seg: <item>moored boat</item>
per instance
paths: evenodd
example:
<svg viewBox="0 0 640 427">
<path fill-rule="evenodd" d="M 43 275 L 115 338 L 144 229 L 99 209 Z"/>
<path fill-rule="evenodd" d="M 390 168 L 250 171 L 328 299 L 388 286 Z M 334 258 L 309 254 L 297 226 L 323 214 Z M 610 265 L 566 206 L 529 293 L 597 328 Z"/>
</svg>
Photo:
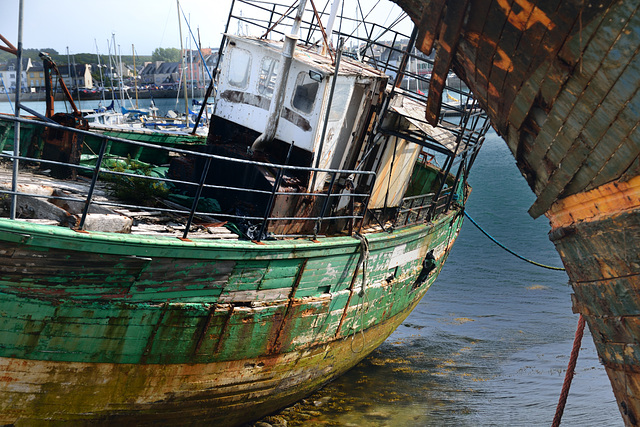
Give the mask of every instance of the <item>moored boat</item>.
<svg viewBox="0 0 640 427">
<path fill-rule="evenodd" d="M 607 371 L 625 424 L 636 427 L 640 422 L 640 352 L 639 299 L 640 177 L 639 89 L 640 3 L 634 0 L 574 1 L 418 1 L 395 0 L 419 25 L 418 48 L 427 54 L 435 47 L 436 57 L 426 116 L 433 125 L 437 121 L 442 95 L 441 87 L 450 65 L 459 77 L 469 86 L 489 115 L 493 126 L 510 148 L 522 173 L 537 197 L 529 212 L 534 217 L 545 214 L 551 222 L 550 236 L 564 263 L 574 291 L 573 310 L 585 317 L 600 357 Z"/>
<path fill-rule="evenodd" d="M 6 216 L 0 223 L 0 423 L 35 424 L 40 422 L 234 425 L 261 417 L 300 398 L 353 366 L 373 350 L 404 320 L 434 282 L 458 234 L 469 189 L 465 181 L 489 125 L 467 91 L 456 92 L 459 101 L 435 128 L 423 120 L 424 96 L 399 89 L 414 38 L 400 50 L 405 60 L 374 68 L 375 57 L 364 55 L 364 62 L 346 56 L 340 43 L 334 51 L 325 38 L 325 54 L 314 43 L 319 22 L 302 1 L 293 19 L 287 4 L 270 7 L 265 21 L 255 20 L 265 32 L 286 30 L 284 41 L 226 34 L 213 114 L 206 145 L 176 148 L 101 134 L 94 167 L 31 155 L 16 143 L 13 154 L 3 154 L 2 191 Z M 167 152 L 166 174 L 153 175 L 108 167 L 105 155 L 109 141 L 147 151 Z M 97 136 L 90 131 L 13 117 L 18 127 L 44 125 L 50 134 L 74 134 L 79 140 Z M 79 171 L 66 180 L 54 179 L 41 172 L 56 165 Z M 264 2 L 241 1 L 242 6 L 264 10 Z M 361 53 L 374 52 L 375 41 L 369 40 Z M 126 200 L 119 190 L 135 185 Z M 389 67 L 394 67 L 394 84 L 389 86 Z M 244 17 L 233 8 L 230 21 Z"/>
</svg>

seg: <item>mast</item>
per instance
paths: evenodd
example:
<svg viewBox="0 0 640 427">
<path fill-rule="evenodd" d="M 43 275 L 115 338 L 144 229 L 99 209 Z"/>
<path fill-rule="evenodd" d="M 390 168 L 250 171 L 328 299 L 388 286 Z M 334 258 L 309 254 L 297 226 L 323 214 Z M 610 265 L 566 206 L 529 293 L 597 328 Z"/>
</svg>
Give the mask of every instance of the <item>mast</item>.
<svg viewBox="0 0 640 427">
<path fill-rule="evenodd" d="M 111 49 L 112 47 L 111 41 L 107 38 L 108 47 L 108 51 L 110 78 L 110 84 L 112 97 L 112 101 L 115 101 L 115 88 L 113 84 L 113 73 L 114 65 L 113 65 Z M 113 39 L 114 35 L 112 32 L 112 37 Z"/>
<path fill-rule="evenodd" d="M 192 42 L 193 41 L 189 40 L 189 47 L 190 45 L 189 52 L 189 72 L 191 79 L 192 84 L 191 89 L 192 100 L 193 99 L 195 99 L 194 92 L 194 83 L 193 85 L 194 80 L 193 71 L 194 73 L 193 64 L 193 57 Z"/>
<path fill-rule="evenodd" d="M 118 47 L 116 55 L 117 60 L 118 58 L 119 78 L 120 90 L 122 102 L 122 105 L 124 108 L 125 104 L 125 90 L 123 76 L 123 66 L 121 50 L 121 46 L 117 45 Z M 130 104 L 132 104 L 127 91 L 127 95 L 126 97 L 130 99 Z M 115 44 L 115 40 L 114 38 L 114 42 Z"/>
<path fill-rule="evenodd" d="M 330 50 L 332 44 L 331 39 L 334 24 L 338 9 L 342 1 L 340 0 L 334 0 L 331 6 L 330 15 L 327 23 L 326 32 L 329 45 L 325 47 Z"/>
<path fill-rule="evenodd" d="M 102 87 L 101 93 L 102 101 L 106 103 L 104 95 L 104 83 L 102 69 L 101 61 L 100 57 L 99 50 L 96 39 L 94 37 L 94 43 L 96 47 L 97 56 L 98 60 L 98 64 L 100 76 L 100 80 Z"/>
<path fill-rule="evenodd" d="M 24 1 L 20 0 L 19 7 L 18 40 L 16 57 L 17 55 L 17 68 L 15 103 L 15 117 L 20 117 L 20 104 L 22 64 L 22 60 L 23 48 L 22 44 L 23 32 L 23 5 Z M 20 153 L 19 149 L 20 135 L 20 122 L 16 121 L 14 125 L 13 167 L 12 172 L 12 200 L 10 214 L 10 219 L 14 220 L 16 216 L 17 196 L 17 187 L 19 162 L 18 157 Z"/>
<path fill-rule="evenodd" d="M 205 61 L 203 55 L 201 54 L 201 59 L 200 64 L 201 66 L 199 72 L 200 70 L 201 81 L 203 89 L 204 88 L 206 84 L 205 79 L 204 66 L 205 68 Z M 202 46 L 200 36 L 199 26 L 197 30 L 198 35 L 198 39 L 197 46 L 198 50 L 202 53 Z M 202 101 L 204 102 L 202 103 L 206 103 L 206 99 Z"/>
<path fill-rule="evenodd" d="M 185 110 L 185 122 L 187 129 L 189 122 L 189 107 L 188 102 L 187 81 L 184 57 L 185 55 L 183 44 L 181 25 L 181 19 L 180 15 L 181 13 L 180 9 L 179 0 L 176 0 L 177 6 L 179 26 L 179 30 L 181 50 L 181 68 L 183 71 L 182 75 L 183 75 L 185 80 L 184 89 L 183 94 L 184 92 Z"/>
<path fill-rule="evenodd" d="M 137 72 L 135 58 L 135 51 L 134 44 L 132 44 L 132 52 L 133 60 L 134 76 L 135 96 L 136 101 L 135 106 L 136 109 L 138 109 L 138 91 L 137 76 Z"/>
</svg>

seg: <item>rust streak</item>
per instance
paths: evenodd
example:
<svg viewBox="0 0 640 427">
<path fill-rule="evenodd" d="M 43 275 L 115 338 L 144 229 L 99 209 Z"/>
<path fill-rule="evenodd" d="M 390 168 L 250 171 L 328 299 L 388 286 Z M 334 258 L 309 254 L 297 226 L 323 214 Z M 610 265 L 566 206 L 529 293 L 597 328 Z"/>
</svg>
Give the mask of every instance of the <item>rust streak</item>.
<svg viewBox="0 0 640 427">
<path fill-rule="evenodd" d="M 294 302 L 294 297 L 299 285 L 307 264 L 308 259 L 305 258 L 300 266 L 293 285 L 288 299 L 288 303 L 284 314 L 282 318 L 272 341 L 267 347 L 267 354 L 274 354 L 280 352 L 282 343 L 282 337 L 287 320 Z"/>
<path fill-rule="evenodd" d="M 515 0 L 515 3 L 522 9 L 516 14 L 508 0 L 497 0 L 498 3 L 508 16 L 508 20 L 513 26 L 522 31 L 526 31 L 536 24 L 539 23 L 551 30 L 555 29 L 555 25 L 549 17 L 542 11 L 530 2 L 526 0 Z"/>
<path fill-rule="evenodd" d="M 209 312 L 205 323 L 203 329 L 202 329 L 194 350 L 193 355 L 196 356 L 199 351 L 202 344 L 206 336 L 212 320 L 215 314 L 215 305 L 211 305 L 209 308 Z"/>
<path fill-rule="evenodd" d="M 215 352 L 216 354 L 220 352 L 224 339 L 225 333 L 227 329 L 234 312 L 235 306 L 231 304 L 229 311 L 229 313 L 221 330 L 218 342 L 216 345 Z"/>
<path fill-rule="evenodd" d="M 158 330 L 162 324 L 164 317 L 169 306 L 169 302 L 164 302 L 161 313 L 159 318 L 157 322 L 154 326 L 152 333 L 150 335 L 140 361 L 141 364 L 145 364 L 148 356 L 151 351 L 153 344 L 153 342 Z"/>
</svg>

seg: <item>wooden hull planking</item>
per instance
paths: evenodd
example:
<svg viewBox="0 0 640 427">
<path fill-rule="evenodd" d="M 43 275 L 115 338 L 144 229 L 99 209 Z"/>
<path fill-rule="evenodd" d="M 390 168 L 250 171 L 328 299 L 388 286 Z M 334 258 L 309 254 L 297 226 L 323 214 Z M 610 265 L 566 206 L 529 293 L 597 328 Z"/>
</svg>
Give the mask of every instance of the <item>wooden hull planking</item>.
<svg viewBox="0 0 640 427">
<path fill-rule="evenodd" d="M 470 1 L 459 40 L 448 35 L 447 28 L 459 23 L 442 11 L 444 1 L 394 0 L 421 26 L 417 46 L 426 52 L 437 45 L 436 61 L 446 61 L 453 54 L 452 67 L 473 92 L 490 117 L 493 126 L 504 139 L 515 157 L 519 168 L 538 198 L 528 212 L 535 218 L 546 213 L 552 224 L 551 237 L 567 269 L 574 291 L 574 311 L 585 314 L 600 356 L 605 364 L 625 423 L 634 426 L 640 423 L 640 357 L 638 352 L 640 301 L 636 298 L 640 287 L 640 255 L 637 243 L 640 239 L 638 175 L 640 171 L 640 133 L 638 112 L 640 108 L 640 2 L 631 0 L 609 0 L 580 2 L 558 1 Z"/>
<path fill-rule="evenodd" d="M 257 418 L 293 402 L 355 365 L 378 345 L 400 324 L 434 281 L 463 223 L 458 211 L 452 211 L 434 223 L 367 235 L 369 246 L 367 281 L 362 298 L 362 271 L 357 267 L 362 248 L 358 239 L 346 237 L 328 238 L 316 242 L 281 241 L 258 244 L 246 241 L 183 241 L 173 238 L 150 238 L 102 233 L 80 233 L 60 227 L 39 226 L 0 219 L 0 306 L 3 341 L 0 352 L 0 423 L 32 424 L 52 419 L 77 423 L 113 422 L 171 424 L 186 419 L 231 425 Z M 422 261 L 429 249 L 434 249 L 438 266 L 422 283 Z"/>
</svg>

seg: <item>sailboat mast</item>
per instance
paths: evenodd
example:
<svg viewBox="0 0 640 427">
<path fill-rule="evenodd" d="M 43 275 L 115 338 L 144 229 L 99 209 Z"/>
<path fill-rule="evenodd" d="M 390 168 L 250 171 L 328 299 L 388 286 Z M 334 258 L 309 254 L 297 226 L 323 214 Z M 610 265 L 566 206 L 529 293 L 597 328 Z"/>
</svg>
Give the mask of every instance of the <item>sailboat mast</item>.
<svg viewBox="0 0 640 427">
<path fill-rule="evenodd" d="M 104 90 L 105 89 L 101 60 L 99 50 L 96 39 L 94 37 L 94 43 L 96 47 L 96 51 L 97 55 L 99 72 L 100 76 L 100 82 L 101 86 L 102 86 L 100 91 L 101 93 L 102 101 L 106 103 L 105 99 Z"/>
<path fill-rule="evenodd" d="M 17 72 L 16 79 L 15 108 L 14 113 L 16 118 L 20 116 L 20 98 L 22 87 L 22 75 L 23 39 L 24 1 L 20 0 L 19 5 L 18 39 L 16 57 L 16 68 Z M 20 122 L 16 121 L 14 124 L 14 134 L 12 178 L 12 188 L 10 217 L 13 221 L 16 217 L 17 198 L 18 169 L 19 169 L 20 141 Z"/>
<path fill-rule="evenodd" d="M 183 70 L 182 74 L 184 77 L 185 82 L 184 87 L 185 114 L 185 121 L 186 127 L 188 127 L 189 115 L 188 95 L 187 88 L 187 79 L 184 58 L 185 54 L 183 46 L 182 32 L 181 27 L 181 18 L 180 16 L 181 12 L 179 2 L 179 0 L 176 0 L 177 6 L 178 16 L 179 30 L 181 50 L 181 69 Z"/>
<path fill-rule="evenodd" d="M 135 108 L 138 109 L 138 89 L 137 72 L 135 58 L 135 51 L 134 44 L 132 44 L 132 49 L 134 78 L 135 96 L 136 101 L 135 106 Z"/>
</svg>

